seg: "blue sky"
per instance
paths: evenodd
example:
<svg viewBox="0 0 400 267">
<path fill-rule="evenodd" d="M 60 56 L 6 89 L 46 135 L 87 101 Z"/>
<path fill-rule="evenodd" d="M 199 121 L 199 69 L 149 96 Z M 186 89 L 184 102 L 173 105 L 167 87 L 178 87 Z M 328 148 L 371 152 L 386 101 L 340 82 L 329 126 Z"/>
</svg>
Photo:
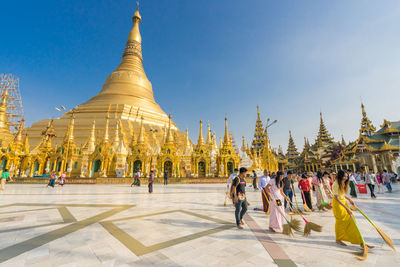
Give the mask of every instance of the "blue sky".
<svg viewBox="0 0 400 267">
<path fill-rule="evenodd" d="M 384 1 L 268 1 L 264 0 L 230 1 L 145 0 L 140 2 L 142 42 L 145 72 L 152 83 L 156 100 L 167 113 L 171 113 L 176 124 L 183 130 L 188 127 L 193 141 L 197 140 L 199 119 L 209 123 L 218 136 L 223 134 L 224 116 L 228 115 L 230 127 L 239 145 L 243 134 L 250 143 L 253 134 L 258 103 L 263 118 L 277 119 L 278 123 L 270 128 L 271 143 L 275 147 L 281 145 L 286 149 L 290 129 L 298 147 L 302 149 L 304 135 L 313 141 L 319 128 L 319 112 L 322 111 L 327 128 L 337 140 L 343 135 L 347 141 L 357 138 L 361 117 L 360 98 L 365 103 L 368 116 L 376 126 L 382 125 L 383 119 L 399 120 L 400 80 L 400 1 Z M 82 1 L 3 1 L 0 13 L 0 23 L 3 27 L 0 45 L 0 72 L 14 74 L 20 77 L 23 102 L 28 123 L 58 115 L 53 106 L 64 105 L 70 108 L 82 103 L 100 91 L 107 75 L 118 66 L 132 22 L 131 18 L 136 8 L 135 1 L 88 0 Z"/>
</svg>

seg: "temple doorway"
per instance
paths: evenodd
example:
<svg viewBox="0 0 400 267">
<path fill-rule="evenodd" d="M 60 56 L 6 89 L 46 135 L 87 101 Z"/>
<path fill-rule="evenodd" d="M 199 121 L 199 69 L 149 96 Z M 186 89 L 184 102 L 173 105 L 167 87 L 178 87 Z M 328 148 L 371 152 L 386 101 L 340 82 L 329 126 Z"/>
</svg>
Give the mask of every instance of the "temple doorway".
<svg viewBox="0 0 400 267">
<path fill-rule="evenodd" d="M 229 175 L 234 172 L 234 163 L 231 159 L 227 164 L 227 168 L 228 174 Z"/>
<path fill-rule="evenodd" d="M 172 171 L 173 165 L 171 161 L 165 161 L 164 166 L 164 172 L 166 171 L 168 173 L 168 177 L 172 177 L 173 175 L 172 176 Z"/>
<path fill-rule="evenodd" d="M 90 177 L 94 177 L 100 170 L 101 165 L 101 161 L 102 160 L 98 159 L 94 161 L 93 164 L 91 172 Z"/>
<path fill-rule="evenodd" d="M 205 177 L 206 175 L 206 165 L 204 161 L 200 161 L 198 164 L 198 177 Z"/>
<path fill-rule="evenodd" d="M 142 162 L 140 160 L 136 160 L 135 162 L 134 160 L 133 167 L 133 175 L 137 172 L 139 171 L 142 172 Z"/>
</svg>

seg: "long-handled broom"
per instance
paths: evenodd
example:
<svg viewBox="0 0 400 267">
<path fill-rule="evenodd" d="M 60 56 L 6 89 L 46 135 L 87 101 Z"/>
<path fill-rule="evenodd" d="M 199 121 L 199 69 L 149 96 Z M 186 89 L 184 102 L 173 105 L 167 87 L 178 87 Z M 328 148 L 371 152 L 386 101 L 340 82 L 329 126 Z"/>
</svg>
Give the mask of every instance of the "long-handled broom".
<svg viewBox="0 0 400 267">
<path fill-rule="evenodd" d="M 395 250 L 395 248 L 393 244 L 393 242 L 390 237 L 389 237 L 379 228 L 357 207 L 355 207 L 357 211 L 359 211 L 374 227 L 381 236 L 382 238 L 386 243 L 389 246 L 394 250 Z"/>
<path fill-rule="evenodd" d="M 296 207 L 298 212 L 299 212 L 303 215 L 308 215 L 308 214 L 302 211 L 301 210 L 300 208 L 297 200 L 295 196 L 294 200 L 295 198 Z"/>
<path fill-rule="evenodd" d="M 266 198 L 268 204 L 268 208 L 267 215 L 270 215 L 270 203 L 268 198 L 265 192 L 264 193 L 264 189 L 261 189 L 265 198 Z"/>
<path fill-rule="evenodd" d="M 368 255 L 369 249 L 364 240 L 358 227 L 356 223 L 356 221 L 354 217 L 354 215 L 351 215 L 352 220 L 353 218 L 354 223 L 359 235 L 360 235 L 361 241 L 362 239 L 363 252 L 362 256 L 357 256 L 357 258 L 361 261 L 365 261 Z"/>
<path fill-rule="evenodd" d="M 303 190 L 301 190 L 303 198 L 304 203 L 303 206 L 304 210 L 310 212 L 312 212 L 312 210 L 308 207 L 305 197 Z"/>
<path fill-rule="evenodd" d="M 279 207 L 277 206 L 276 201 L 271 195 L 271 200 L 273 200 L 269 203 L 273 202 L 279 212 L 283 217 L 287 223 L 283 225 L 283 234 L 290 236 L 293 236 L 293 233 L 292 228 L 294 231 L 301 232 L 301 229 L 300 224 L 301 224 L 300 220 L 296 219 L 291 217 L 290 221 L 289 221 Z"/>
<path fill-rule="evenodd" d="M 302 214 L 297 214 L 300 215 L 305 223 L 304 232 L 304 236 L 309 236 L 311 233 L 311 231 L 320 232 L 322 232 L 322 226 L 317 224 L 310 221 L 307 221 Z M 293 204 L 290 200 L 289 202 L 293 205 Z"/>
<path fill-rule="evenodd" d="M 321 206 L 320 204 L 319 209 L 321 209 L 321 210 L 325 208 L 328 209 L 332 209 L 331 205 L 329 203 L 325 202 L 325 200 L 321 189 L 319 185 L 318 184 L 318 188 L 321 195 L 322 201 Z"/>
</svg>

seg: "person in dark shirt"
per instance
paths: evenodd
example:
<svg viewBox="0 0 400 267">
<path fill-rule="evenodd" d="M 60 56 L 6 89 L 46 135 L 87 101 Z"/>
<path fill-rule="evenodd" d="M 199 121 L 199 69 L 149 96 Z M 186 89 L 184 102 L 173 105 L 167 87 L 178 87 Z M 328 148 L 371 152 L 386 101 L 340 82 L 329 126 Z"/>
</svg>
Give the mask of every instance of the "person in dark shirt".
<svg viewBox="0 0 400 267">
<path fill-rule="evenodd" d="M 294 195 L 296 198 L 294 187 L 294 182 L 292 176 L 292 172 L 288 170 L 287 175 L 283 180 L 283 188 L 284 194 L 288 197 L 289 197 L 291 203 Z M 285 199 L 284 205 L 285 209 L 287 208 L 287 204 L 288 204 L 287 200 Z M 294 208 L 290 202 L 289 203 L 291 211 L 292 210 L 294 210 Z"/>
<path fill-rule="evenodd" d="M 245 192 L 246 187 L 246 183 L 245 176 L 246 178 L 247 169 L 243 167 L 239 169 L 239 176 L 234 179 L 232 185 L 232 190 L 234 199 L 235 209 L 235 217 L 237 226 L 239 229 L 243 229 L 243 217 L 245 214 L 247 210 L 247 202 Z"/>
</svg>

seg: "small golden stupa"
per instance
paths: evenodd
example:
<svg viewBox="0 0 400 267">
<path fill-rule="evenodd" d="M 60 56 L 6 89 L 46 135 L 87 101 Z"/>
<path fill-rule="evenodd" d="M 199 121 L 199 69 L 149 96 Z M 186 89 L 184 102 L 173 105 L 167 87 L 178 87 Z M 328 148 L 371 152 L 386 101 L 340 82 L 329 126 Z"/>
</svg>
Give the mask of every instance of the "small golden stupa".
<svg viewBox="0 0 400 267">
<path fill-rule="evenodd" d="M 155 101 L 153 94 L 152 85 L 148 79 L 143 68 L 143 62 L 141 42 L 141 35 L 139 29 L 139 25 L 141 21 L 141 17 L 138 7 L 133 16 L 133 26 L 129 34 L 120 65 L 107 78 L 100 93 L 94 96 L 86 102 L 72 109 L 59 118 L 54 120 L 53 123 L 57 136 L 54 140 L 56 144 L 60 144 L 68 128 L 72 114 L 75 116 L 74 136 L 76 144 L 82 144 L 89 138 L 94 120 L 96 124 L 96 130 L 100 136 L 104 134 L 107 117 L 109 118 L 109 126 L 115 128 L 118 123 L 121 127 L 121 131 L 127 138 L 131 138 L 133 133 L 136 136 L 139 131 L 142 118 L 145 130 L 151 137 L 145 142 L 150 146 L 158 143 L 162 143 L 169 120 L 168 116 Z M 49 118 L 35 123 L 27 130 L 31 146 L 36 146 L 41 140 L 43 129 L 49 124 Z M 177 129 L 177 127 L 172 121 L 171 128 L 176 138 L 175 142 L 178 144 L 184 144 L 185 140 L 185 134 Z"/>
</svg>

